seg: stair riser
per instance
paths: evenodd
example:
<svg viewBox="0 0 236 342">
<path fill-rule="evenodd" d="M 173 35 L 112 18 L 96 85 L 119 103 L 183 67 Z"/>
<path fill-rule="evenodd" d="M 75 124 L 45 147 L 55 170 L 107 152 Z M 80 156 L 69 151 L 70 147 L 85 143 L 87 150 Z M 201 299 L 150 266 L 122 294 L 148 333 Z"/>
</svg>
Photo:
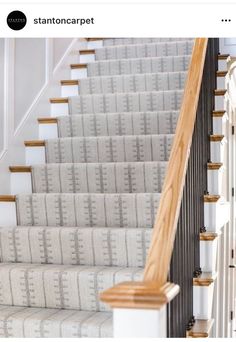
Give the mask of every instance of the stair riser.
<svg viewBox="0 0 236 342">
<path fill-rule="evenodd" d="M 225 59 L 221 60 L 218 60 L 218 69 L 219 71 L 223 71 L 228 70 L 227 64 L 227 60 Z"/>
<path fill-rule="evenodd" d="M 219 96 L 215 96 L 215 107 L 214 105 L 215 110 L 222 110 L 226 109 L 226 105 L 225 96 L 221 95 L 217 95 Z"/>
<path fill-rule="evenodd" d="M 230 209 L 229 202 L 221 203 L 214 202 L 212 203 L 204 203 L 204 227 L 205 225 L 207 231 L 210 232 L 219 232 L 220 229 L 228 222 L 229 222 L 230 216 Z"/>
<path fill-rule="evenodd" d="M 87 76 L 87 67 L 85 68 L 71 69 L 71 79 L 74 80 L 79 80 L 83 78 L 86 78 Z"/>
<path fill-rule="evenodd" d="M 95 49 L 102 48 L 103 46 L 103 39 L 99 40 L 93 41 L 88 41 L 87 44 L 87 49 Z"/>
<path fill-rule="evenodd" d="M 30 165 L 45 164 L 46 162 L 46 157 L 45 146 L 28 146 L 26 147 L 25 148 L 25 155 L 26 165 Z"/>
<path fill-rule="evenodd" d="M 226 126 L 228 119 L 227 115 L 225 115 L 221 117 L 213 117 L 213 134 L 226 135 Z"/>
<path fill-rule="evenodd" d="M 224 139 L 221 141 L 211 141 L 210 144 L 211 158 L 211 162 L 215 162 L 217 163 L 219 162 L 224 163 L 225 152 L 226 146 L 226 140 Z"/>
<path fill-rule="evenodd" d="M 216 271 L 217 250 L 218 243 L 218 239 L 216 238 L 212 241 L 200 241 L 200 266 L 202 270 L 202 272 L 211 272 L 214 274 Z"/>
<path fill-rule="evenodd" d="M 93 53 L 89 54 L 80 54 L 79 58 L 79 62 L 82 63 L 90 63 L 95 61 L 95 54 Z"/>
<path fill-rule="evenodd" d="M 61 95 L 62 97 L 77 96 L 79 95 L 79 86 L 77 85 L 65 85 L 61 86 Z"/>
<path fill-rule="evenodd" d="M 226 85 L 226 78 L 224 77 L 217 77 L 217 89 L 225 89 Z"/>
<path fill-rule="evenodd" d="M 52 123 L 44 124 L 46 123 L 40 124 L 39 122 L 39 139 L 42 140 L 58 138 L 58 127 L 57 123 Z"/>
<path fill-rule="evenodd" d="M 68 103 L 51 103 L 50 108 L 51 117 L 56 117 L 65 115 L 69 115 L 69 110 Z"/>
<path fill-rule="evenodd" d="M 31 194 L 32 192 L 32 183 L 31 172 L 14 172 L 12 173 L 11 174 L 11 193 L 12 195 L 19 194 Z"/>
<path fill-rule="evenodd" d="M 212 315 L 213 296 L 214 288 L 214 283 L 213 283 L 208 286 L 193 286 L 193 316 L 197 319 L 204 319 L 202 320 L 210 319 Z"/>
<path fill-rule="evenodd" d="M 16 212 L 16 206 L 15 202 L 0 202 L 0 225 L 1 227 L 8 226 L 15 226 L 17 225 Z"/>
<path fill-rule="evenodd" d="M 222 195 L 223 179 L 223 177 L 224 171 L 222 167 L 220 169 L 216 170 L 208 170 L 207 174 L 208 180 L 208 192 L 211 194 L 218 195 Z"/>
</svg>

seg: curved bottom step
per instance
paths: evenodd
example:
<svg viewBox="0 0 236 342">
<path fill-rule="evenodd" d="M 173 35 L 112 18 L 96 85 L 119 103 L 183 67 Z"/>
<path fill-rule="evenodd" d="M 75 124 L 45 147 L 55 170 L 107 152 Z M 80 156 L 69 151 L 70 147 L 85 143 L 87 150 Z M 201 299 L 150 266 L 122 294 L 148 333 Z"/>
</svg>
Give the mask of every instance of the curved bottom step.
<svg viewBox="0 0 236 342">
<path fill-rule="evenodd" d="M 112 337 L 113 333 L 112 320 L 112 312 L 98 312 L 69 310 L 47 309 L 11 306 L 0 306 L 0 338 L 51 338 L 69 338 L 88 337 L 92 338 L 103 337 Z"/>
</svg>

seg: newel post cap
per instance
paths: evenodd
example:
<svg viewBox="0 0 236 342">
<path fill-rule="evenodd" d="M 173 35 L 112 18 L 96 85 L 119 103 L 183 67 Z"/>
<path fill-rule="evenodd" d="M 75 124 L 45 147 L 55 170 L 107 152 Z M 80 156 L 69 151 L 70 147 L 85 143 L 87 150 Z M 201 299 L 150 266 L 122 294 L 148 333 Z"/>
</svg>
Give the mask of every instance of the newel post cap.
<svg viewBox="0 0 236 342">
<path fill-rule="evenodd" d="M 100 295 L 100 299 L 108 304 L 113 308 L 126 308 L 149 309 L 159 309 L 168 303 L 178 294 L 180 289 L 178 285 L 168 282 L 162 286 L 158 286 L 156 282 L 147 282 L 124 282 L 117 285 L 105 291 Z"/>
</svg>

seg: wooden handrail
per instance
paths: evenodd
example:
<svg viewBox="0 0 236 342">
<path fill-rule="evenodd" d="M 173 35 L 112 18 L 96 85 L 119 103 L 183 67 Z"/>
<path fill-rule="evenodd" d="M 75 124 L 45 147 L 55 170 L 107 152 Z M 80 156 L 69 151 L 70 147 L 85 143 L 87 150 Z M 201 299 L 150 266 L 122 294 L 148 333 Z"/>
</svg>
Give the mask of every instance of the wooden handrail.
<svg viewBox="0 0 236 342">
<path fill-rule="evenodd" d="M 146 264 L 144 276 L 144 281 L 155 281 L 159 287 L 166 283 L 173 249 L 176 232 L 182 196 L 189 156 L 192 139 L 198 104 L 204 66 L 208 39 L 206 38 L 197 38 L 194 45 L 183 97 L 182 104 L 172 148 L 160 201 L 153 232 L 152 240 Z"/>
<path fill-rule="evenodd" d="M 179 289 L 177 285 L 170 285 L 167 281 L 178 221 L 183 190 L 192 140 L 198 105 L 204 67 L 208 40 L 207 38 L 196 38 L 194 45 L 184 92 L 183 99 L 174 139 L 167 170 L 157 214 L 153 232 L 151 244 L 144 273 L 144 278 L 142 283 L 129 282 L 119 284 L 105 291 L 101 295 L 101 299 L 109 304 L 113 307 L 129 307 L 144 308 L 146 302 L 146 308 L 158 308 L 157 301 L 157 297 L 161 297 L 164 304 L 163 293 L 167 303 L 171 299 L 178 293 Z M 151 300 L 154 305 L 149 305 Z"/>
</svg>

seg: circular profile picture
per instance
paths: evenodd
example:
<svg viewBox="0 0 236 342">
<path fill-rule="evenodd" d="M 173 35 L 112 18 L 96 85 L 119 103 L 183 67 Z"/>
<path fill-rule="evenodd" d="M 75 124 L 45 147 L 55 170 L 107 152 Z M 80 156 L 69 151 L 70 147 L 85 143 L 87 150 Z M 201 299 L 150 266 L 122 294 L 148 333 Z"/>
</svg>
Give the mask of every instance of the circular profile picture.
<svg viewBox="0 0 236 342">
<path fill-rule="evenodd" d="M 27 22 L 27 19 L 24 13 L 20 11 L 13 11 L 8 15 L 7 19 L 7 23 L 9 27 L 13 30 L 20 30 L 24 28 Z"/>
</svg>

